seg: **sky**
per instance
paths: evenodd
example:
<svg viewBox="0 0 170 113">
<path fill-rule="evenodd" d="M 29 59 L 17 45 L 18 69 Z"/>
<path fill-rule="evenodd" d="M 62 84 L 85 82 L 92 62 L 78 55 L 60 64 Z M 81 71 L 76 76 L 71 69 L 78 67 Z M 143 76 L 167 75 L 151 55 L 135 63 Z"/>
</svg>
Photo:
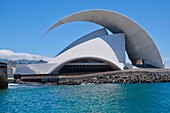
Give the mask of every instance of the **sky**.
<svg viewBox="0 0 170 113">
<path fill-rule="evenodd" d="M 170 68 L 170 38 L 169 34 L 170 30 L 170 0 L 0 0 L 0 50 L 4 49 L 9 50 L 16 52 L 35 54 L 44 56 L 53 57 L 59 53 L 63 49 L 72 42 L 82 36 L 86 34 L 101 28 L 103 27 L 93 23 L 85 22 L 77 22 L 65 24 L 58 27 L 47 33 L 43 38 L 43 34 L 54 24 L 59 20 L 69 15 L 80 11 L 94 9 L 102 9 L 114 11 L 124 15 L 128 17 L 139 24 L 140 26 L 144 28 L 146 32 L 150 35 L 156 44 L 165 63 Z"/>
</svg>

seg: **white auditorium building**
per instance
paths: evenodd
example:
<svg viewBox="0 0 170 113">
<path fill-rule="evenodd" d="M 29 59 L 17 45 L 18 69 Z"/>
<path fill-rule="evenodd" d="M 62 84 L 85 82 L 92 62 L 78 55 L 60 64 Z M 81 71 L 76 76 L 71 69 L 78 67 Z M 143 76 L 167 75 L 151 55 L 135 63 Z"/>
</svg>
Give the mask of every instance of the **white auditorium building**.
<svg viewBox="0 0 170 113">
<path fill-rule="evenodd" d="M 137 24 L 133 21 L 127 17 L 117 13 L 111 11 L 103 10 L 88 10 L 73 14 L 62 19 L 52 26 L 47 32 L 58 26 L 71 22 L 82 21 L 88 22 L 92 22 L 97 24 L 103 26 L 103 28 L 92 32 L 78 39 L 69 45 L 64 49 L 55 57 L 47 63 L 37 64 L 17 65 L 17 68 L 15 74 L 49 74 L 72 73 L 98 72 L 121 70 L 134 68 L 164 68 L 164 64 L 163 64 L 161 56 L 155 44 L 149 35 Z M 126 63 L 126 52 L 128 57 L 128 59 L 133 63 Z M 107 30 L 108 30 L 113 34 L 108 34 Z"/>
</svg>

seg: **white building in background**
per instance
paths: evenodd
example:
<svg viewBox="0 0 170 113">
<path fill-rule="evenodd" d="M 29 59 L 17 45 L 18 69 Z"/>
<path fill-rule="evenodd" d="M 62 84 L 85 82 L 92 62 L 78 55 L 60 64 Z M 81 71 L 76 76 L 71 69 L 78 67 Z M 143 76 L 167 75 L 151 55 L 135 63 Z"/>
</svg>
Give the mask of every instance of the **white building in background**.
<svg viewBox="0 0 170 113">
<path fill-rule="evenodd" d="M 100 25 L 104 27 L 104 28 L 98 30 L 88 34 L 80 38 L 72 43 L 60 52 L 55 58 L 51 59 L 48 63 L 38 64 L 33 64 L 22 66 L 16 70 L 16 74 L 29 74 L 29 69 L 31 74 L 43 74 L 64 73 L 68 73 L 91 72 L 110 71 L 117 70 L 121 70 L 135 67 L 150 68 L 164 68 L 164 66 L 159 52 L 155 44 L 149 35 L 137 24 L 128 18 L 120 14 L 111 11 L 101 10 L 88 10 L 71 15 L 62 19 L 50 28 L 47 32 L 60 25 L 71 22 L 80 21 L 92 22 Z M 127 64 L 126 61 L 125 54 L 126 52 L 132 64 Z M 113 33 L 109 35 L 105 29 L 109 30 Z M 24 66 L 27 73 L 24 73 L 23 68 Z"/>
</svg>

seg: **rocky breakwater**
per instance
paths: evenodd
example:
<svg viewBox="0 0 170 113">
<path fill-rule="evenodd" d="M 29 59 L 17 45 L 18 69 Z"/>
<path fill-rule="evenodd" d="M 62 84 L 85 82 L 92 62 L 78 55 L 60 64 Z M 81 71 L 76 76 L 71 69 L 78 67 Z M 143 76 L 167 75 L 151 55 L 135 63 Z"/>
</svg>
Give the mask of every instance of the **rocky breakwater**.
<svg viewBox="0 0 170 113">
<path fill-rule="evenodd" d="M 125 70 L 121 71 L 105 72 L 92 74 L 86 75 L 81 75 L 81 77 L 71 78 L 73 79 L 66 77 L 61 81 L 58 82 L 59 85 L 71 85 L 86 84 L 90 83 L 95 84 L 115 83 L 122 83 L 120 84 L 129 83 L 155 83 L 166 82 L 170 82 L 170 69 L 135 69 L 131 70 Z M 88 77 L 85 77 L 86 76 Z"/>
<path fill-rule="evenodd" d="M 7 73 L 7 64 L 5 63 L 0 62 L 0 89 L 4 89 L 8 87 Z"/>
<path fill-rule="evenodd" d="M 74 74 L 68 75 L 57 75 L 57 81 L 51 81 L 43 82 L 45 81 L 36 82 L 32 82 L 22 79 L 18 79 L 14 81 L 14 83 L 27 84 L 38 84 L 57 85 L 72 85 L 89 84 L 97 84 L 114 83 L 118 83 L 122 84 L 127 83 L 155 83 L 166 82 L 170 82 L 170 69 L 132 69 L 130 70 L 112 71 L 95 73 L 87 74 L 78 74 L 72 75 Z"/>
</svg>

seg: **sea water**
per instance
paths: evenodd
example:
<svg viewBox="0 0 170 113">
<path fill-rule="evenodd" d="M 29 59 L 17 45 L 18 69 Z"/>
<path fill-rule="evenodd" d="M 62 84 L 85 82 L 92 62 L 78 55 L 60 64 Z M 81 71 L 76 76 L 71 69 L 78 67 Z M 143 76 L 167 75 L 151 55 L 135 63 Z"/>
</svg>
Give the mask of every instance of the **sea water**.
<svg viewBox="0 0 170 113">
<path fill-rule="evenodd" d="M 38 85 L 22 85 L 10 84 L 8 89 L 4 90 L 0 90 L 0 113 L 85 113 L 83 112 L 92 113 L 133 113 L 166 113 L 170 112 L 170 83 L 160 83 L 156 84 L 99 84 L 77 85 L 54 86 Z"/>
</svg>

